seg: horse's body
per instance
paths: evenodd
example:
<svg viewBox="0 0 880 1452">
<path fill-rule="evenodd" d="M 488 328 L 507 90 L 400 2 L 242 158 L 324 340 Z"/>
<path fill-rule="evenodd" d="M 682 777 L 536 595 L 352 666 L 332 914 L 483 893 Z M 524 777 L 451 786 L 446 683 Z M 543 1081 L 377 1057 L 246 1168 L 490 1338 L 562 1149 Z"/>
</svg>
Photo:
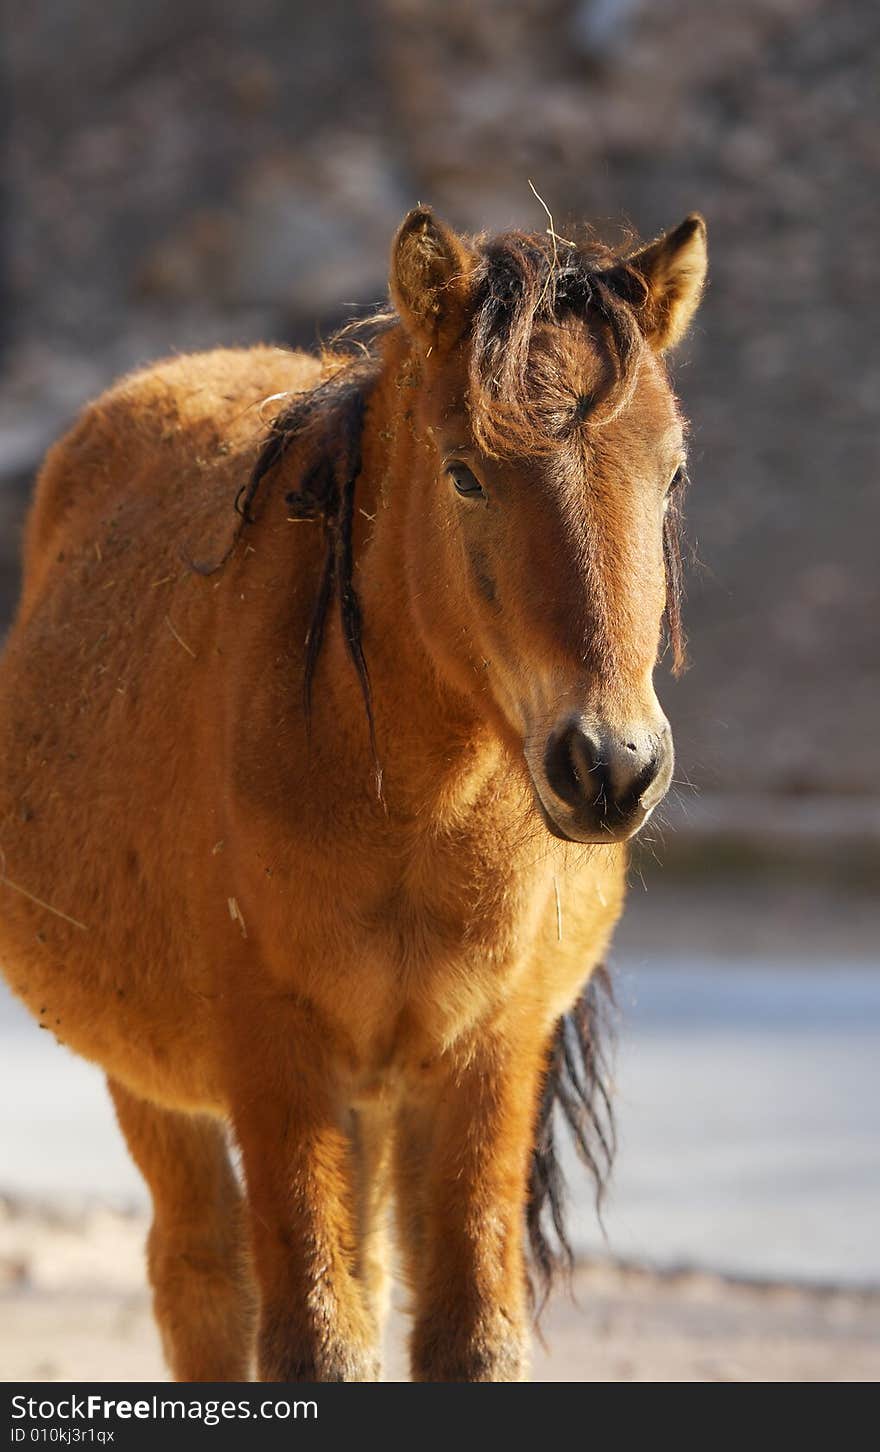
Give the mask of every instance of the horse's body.
<svg viewBox="0 0 880 1452">
<path fill-rule="evenodd" d="M 628 829 L 603 822 L 609 845 L 569 846 L 590 836 L 541 824 L 521 754 L 532 739 L 509 703 L 511 680 L 493 685 L 494 652 L 450 612 L 450 592 L 474 590 L 496 622 L 499 568 L 480 558 L 476 587 L 451 576 L 442 555 L 452 535 L 449 520 L 412 506 L 435 430 L 457 415 L 463 392 L 440 374 L 456 356 L 439 314 L 426 349 L 399 244 L 395 296 L 407 327 L 391 326 L 354 396 L 360 401 L 350 482 L 357 480 L 351 549 L 372 693 L 367 712 L 344 613 L 315 626 L 315 598 L 343 525 L 298 507 L 310 469 L 343 451 L 345 367 L 271 348 L 177 359 L 124 381 L 90 408 L 46 461 L 29 525 L 22 601 L 0 672 L 0 952 L 11 985 L 48 1030 L 107 1072 L 122 1128 L 154 1195 L 150 1264 L 160 1326 L 174 1374 L 184 1379 L 247 1377 L 256 1317 L 262 1378 L 354 1378 L 372 1375 L 386 1280 L 385 1216 L 393 1196 L 415 1312 L 414 1376 L 471 1379 L 518 1377 L 524 1369 L 523 1215 L 538 1101 L 554 1031 L 604 952 L 622 903 Z M 261 400 L 322 384 L 328 401 L 279 452 L 228 561 L 207 579 L 183 560 L 222 555 L 230 529 L 229 503 L 258 462 Z M 227 1157 L 223 1121 L 241 1146 L 249 1217 Z M 302 706 L 307 638 L 318 639 L 310 713 Z M 416 540 L 433 529 L 441 542 L 433 566 Z"/>
</svg>

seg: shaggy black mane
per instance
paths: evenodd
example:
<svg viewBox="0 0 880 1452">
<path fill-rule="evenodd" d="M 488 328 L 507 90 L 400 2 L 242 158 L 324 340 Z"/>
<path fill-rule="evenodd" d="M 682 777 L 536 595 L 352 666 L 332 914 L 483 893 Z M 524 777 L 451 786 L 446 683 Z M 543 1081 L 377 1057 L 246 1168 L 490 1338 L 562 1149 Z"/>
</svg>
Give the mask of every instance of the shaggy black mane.
<svg viewBox="0 0 880 1452">
<path fill-rule="evenodd" d="M 355 489 L 361 469 L 361 443 L 366 406 L 378 373 L 377 361 L 367 355 L 345 363 L 313 389 L 294 395 L 290 404 L 277 417 L 259 453 L 247 483 L 238 491 L 234 507 L 239 519 L 231 542 L 221 559 L 210 565 L 190 564 L 203 575 L 213 574 L 230 558 L 245 527 L 255 522 L 254 508 L 263 482 L 281 463 L 295 444 L 298 452 L 299 487 L 285 494 L 285 502 L 293 517 L 324 521 L 325 553 L 306 642 L 303 688 L 305 718 L 310 723 L 313 680 L 325 635 L 330 606 L 336 596 L 345 643 L 360 684 L 368 722 L 377 797 L 382 801 L 382 771 L 378 756 L 369 673 L 363 649 L 361 607 L 353 582 L 353 532 Z"/>
</svg>

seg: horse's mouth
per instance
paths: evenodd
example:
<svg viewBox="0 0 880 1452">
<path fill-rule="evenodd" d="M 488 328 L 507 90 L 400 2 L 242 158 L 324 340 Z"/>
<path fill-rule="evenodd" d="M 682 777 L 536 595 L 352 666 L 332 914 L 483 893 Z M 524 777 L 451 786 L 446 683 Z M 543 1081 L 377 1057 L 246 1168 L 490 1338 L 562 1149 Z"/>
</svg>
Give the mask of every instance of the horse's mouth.
<svg viewBox="0 0 880 1452">
<path fill-rule="evenodd" d="M 573 843 L 577 840 L 569 835 L 556 823 L 547 810 L 536 790 L 534 796 L 537 809 L 545 827 L 551 835 L 563 842 Z"/>
<path fill-rule="evenodd" d="M 536 788 L 532 788 L 536 807 L 546 829 L 555 839 L 569 844 L 583 846 L 607 846 L 618 845 L 627 841 L 636 835 L 646 823 L 653 808 L 643 812 L 634 820 L 622 822 L 617 827 L 605 826 L 598 831 L 576 835 L 569 831 L 553 817 L 547 809 Z"/>
</svg>

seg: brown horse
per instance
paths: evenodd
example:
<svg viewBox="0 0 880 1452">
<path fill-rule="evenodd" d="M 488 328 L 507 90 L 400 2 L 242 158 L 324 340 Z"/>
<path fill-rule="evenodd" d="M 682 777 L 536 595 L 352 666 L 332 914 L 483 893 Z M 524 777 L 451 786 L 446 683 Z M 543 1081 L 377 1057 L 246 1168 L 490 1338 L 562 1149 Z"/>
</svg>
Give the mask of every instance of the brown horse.
<svg viewBox="0 0 880 1452">
<path fill-rule="evenodd" d="M 0 672 L 0 954 L 13 989 L 59 1038 L 106 1071 L 121 1127 L 153 1194 L 149 1268 L 166 1356 L 178 1379 L 246 1379 L 308 1380 L 374 1378 L 387 1283 L 387 1210 L 393 1200 L 413 1314 L 412 1377 L 425 1380 L 521 1379 L 527 1360 L 526 1227 L 544 1270 L 549 1260 L 541 1207 L 558 1213 L 550 1122 L 557 1093 L 578 1131 L 595 1064 L 587 992 L 622 906 L 627 847 L 670 783 L 671 737 L 652 685 L 664 610 L 678 652 L 676 491 L 684 469 L 683 425 L 660 357 L 688 327 L 705 280 L 705 227 L 698 215 L 629 257 L 553 235 L 463 240 L 421 208 L 407 216 L 393 244 L 390 309 L 319 359 L 270 347 L 179 358 L 124 380 L 86 410 L 45 461 L 28 530 L 23 595 Z M 228 1158 L 227 1125 L 241 1154 L 243 1188 Z M 287 402 L 270 427 L 262 419 L 280 395 Z"/>
</svg>

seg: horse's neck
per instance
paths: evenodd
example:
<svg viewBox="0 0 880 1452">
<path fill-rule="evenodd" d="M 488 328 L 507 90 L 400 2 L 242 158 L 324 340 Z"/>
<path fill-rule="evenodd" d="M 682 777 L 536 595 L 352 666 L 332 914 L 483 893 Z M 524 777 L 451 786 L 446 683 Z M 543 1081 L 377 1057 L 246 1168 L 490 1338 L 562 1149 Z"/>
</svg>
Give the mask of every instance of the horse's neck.
<svg viewBox="0 0 880 1452">
<path fill-rule="evenodd" d="M 357 486 L 358 523 L 354 577 L 363 615 L 363 637 L 370 680 L 380 762 L 389 795 L 411 810 L 444 800 L 453 812 L 502 762 L 501 744 L 468 701 L 441 679 L 421 637 L 412 606 L 406 569 L 407 489 L 420 465 L 419 447 L 402 410 L 396 372 L 390 367 L 377 384 L 367 415 L 362 442 L 362 473 Z M 338 683 L 345 682 L 348 709 L 365 713 L 364 703 L 358 699 L 354 669 L 346 654 L 340 631 L 335 628 L 331 646 Z"/>
</svg>

